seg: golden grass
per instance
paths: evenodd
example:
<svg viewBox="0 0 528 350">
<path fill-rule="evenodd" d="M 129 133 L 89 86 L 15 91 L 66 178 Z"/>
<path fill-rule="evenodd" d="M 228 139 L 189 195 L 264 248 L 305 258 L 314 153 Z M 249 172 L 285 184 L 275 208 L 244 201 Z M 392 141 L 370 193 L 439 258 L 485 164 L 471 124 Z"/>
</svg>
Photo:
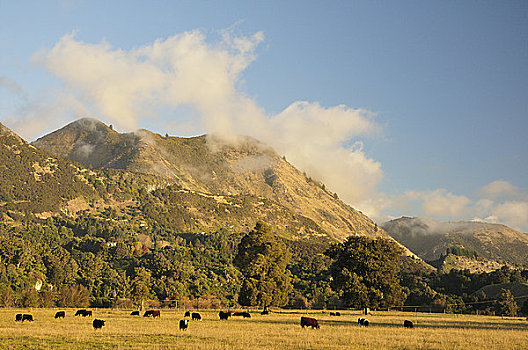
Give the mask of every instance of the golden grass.
<svg viewBox="0 0 528 350">
<path fill-rule="evenodd" d="M 341 317 L 331 317 L 328 313 L 311 312 L 310 316 L 318 319 L 321 325 L 319 330 L 302 329 L 299 324 L 301 313 L 292 312 L 267 315 L 253 314 L 251 319 L 233 317 L 227 321 L 220 321 L 216 311 L 200 311 L 203 321 L 190 321 L 189 328 L 186 332 L 178 331 L 178 321 L 183 318 L 183 311 L 163 310 L 160 320 L 129 316 L 130 311 L 114 310 L 94 310 L 94 318 L 73 317 L 75 310 L 66 309 L 66 319 L 54 320 L 55 309 L 36 309 L 32 310 L 0 309 L 0 349 L 36 348 L 41 349 L 263 349 L 481 349 L 528 349 L 528 321 L 521 318 L 506 318 L 483 316 L 378 312 L 368 316 L 372 326 L 366 328 L 357 326 L 358 312 L 343 311 Z M 16 313 L 31 313 L 36 321 L 22 323 L 13 321 Z M 106 323 L 102 330 L 93 330 L 92 325 L 93 318 L 105 319 Z M 406 318 L 415 322 L 415 329 L 405 329 L 401 326 Z"/>
</svg>

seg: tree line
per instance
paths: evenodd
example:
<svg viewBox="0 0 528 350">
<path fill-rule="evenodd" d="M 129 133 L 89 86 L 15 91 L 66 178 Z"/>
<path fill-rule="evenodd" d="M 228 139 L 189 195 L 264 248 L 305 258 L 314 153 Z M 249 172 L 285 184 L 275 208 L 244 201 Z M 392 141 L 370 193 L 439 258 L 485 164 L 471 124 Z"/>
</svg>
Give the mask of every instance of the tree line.
<svg viewBox="0 0 528 350">
<path fill-rule="evenodd" d="M 506 268 L 490 273 L 472 274 L 467 271 L 452 270 L 448 273 L 425 270 L 412 270 L 406 267 L 402 249 L 391 240 L 353 235 L 340 244 L 311 239 L 290 241 L 275 235 L 270 226 L 260 222 L 246 235 L 221 229 L 210 233 L 188 233 L 174 232 L 167 226 L 151 221 L 147 222 L 121 217 L 109 209 L 97 217 L 87 213 L 76 218 L 54 217 L 45 220 L 30 218 L 18 224 L 0 224 L 0 306 L 35 307 L 139 307 L 148 302 L 155 302 L 162 306 L 174 306 L 183 300 L 202 300 L 202 305 L 215 307 L 258 306 L 265 308 L 272 306 L 299 308 L 364 308 L 382 309 L 398 306 L 421 307 L 434 311 L 514 314 L 528 310 L 515 308 L 513 297 L 505 291 L 497 300 L 489 301 L 489 296 L 474 293 L 488 284 L 528 283 L 528 270 L 513 270 Z"/>
</svg>

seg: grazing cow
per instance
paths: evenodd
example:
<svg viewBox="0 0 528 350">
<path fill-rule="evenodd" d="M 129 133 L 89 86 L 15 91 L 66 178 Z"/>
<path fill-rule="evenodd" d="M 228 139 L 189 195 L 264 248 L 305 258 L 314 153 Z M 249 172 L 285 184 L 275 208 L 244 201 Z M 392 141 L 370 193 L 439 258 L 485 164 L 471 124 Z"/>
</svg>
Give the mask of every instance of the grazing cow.
<svg viewBox="0 0 528 350">
<path fill-rule="evenodd" d="M 337 315 L 333 312 L 330 312 L 330 316 L 335 316 Z"/>
<path fill-rule="evenodd" d="M 184 319 L 185 320 L 180 320 L 179 324 L 179 328 L 181 332 L 183 329 L 183 331 L 187 330 L 188 326 L 188 320 Z"/>
<path fill-rule="evenodd" d="M 335 316 L 341 316 L 340 312 L 336 311 L 335 314 Z"/>
<path fill-rule="evenodd" d="M 76 311 L 75 316 L 81 316 L 85 317 L 90 316 L 90 317 L 92 316 L 92 312 L 91 310 L 81 309 Z"/>
<path fill-rule="evenodd" d="M 15 321 L 22 321 L 23 317 L 23 314 L 16 314 L 15 319 Z"/>
<path fill-rule="evenodd" d="M 317 320 L 314 318 L 306 317 L 302 316 L 304 317 L 301 317 L 301 323 L 300 323 L 302 328 L 307 327 L 312 327 L 312 329 L 316 328 L 319 329 L 320 327 Z"/>
<path fill-rule="evenodd" d="M 358 325 L 363 326 L 364 326 L 368 327 L 370 323 L 368 320 L 368 319 L 363 318 L 359 318 L 358 321 Z"/>
<path fill-rule="evenodd" d="M 148 310 L 144 313 L 143 317 L 154 317 L 152 318 L 160 317 L 160 310 Z"/>
<path fill-rule="evenodd" d="M 184 317 L 190 317 L 190 311 L 186 311 L 184 315 Z"/>
<path fill-rule="evenodd" d="M 30 314 L 23 314 L 22 317 L 22 322 L 25 321 L 30 321 L 30 322 L 34 321 L 33 318 L 34 317 Z"/>
<path fill-rule="evenodd" d="M 243 318 L 251 318 L 251 317 L 250 313 L 246 312 L 242 312 L 241 315 L 242 313 Z"/>
<path fill-rule="evenodd" d="M 225 312 L 221 311 L 220 310 L 219 315 L 220 320 L 229 320 L 227 319 L 231 316 L 231 312 Z"/>
<path fill-rule="evenodd" d="M 55 319 L 60 318 L 65 318 L 65 311 L 60 311 L 56 312 L 56 313 L 54 317 Z"/>
<path fill-rule="evenodd" d="M 202 319 L 200 314 L 198 313 L 193 312 L 191 316 L 192 320 L 199 320 L 201 321 Z"/>
<path fill-rule="evenodd" d="M 133 316 L 139 316 L 140 314 L 138 310 L 134 310 L 136 311 L 132 311 L 130 315 Z"/>
<path fill-rule="evenodd" d="M 103 320 L 98 319 L 94 319 L 93 322 L 93 327 L 95 330 L 100 329 L 105 325 L 105 321 Z"/>
<path fill-rule="evenodd" d="M 83 309 L 78 309 L 80 310 L 77 310 L 74 316 L 82 316 L 84 317 L 87 310 Z"/>
<path fill-rule="evenodd" d="M 403 324 L 405 328 L 413 328 L 414 326 L 413 322 L 409 320 L 404 320 L 404 324 Z"/>
<path fill-rule="evenodd" d="M 267 310 L 263 310 L 261 313 L 261 315 L 268 315 L 269 313 L 269 311 Z"/>
</svg>

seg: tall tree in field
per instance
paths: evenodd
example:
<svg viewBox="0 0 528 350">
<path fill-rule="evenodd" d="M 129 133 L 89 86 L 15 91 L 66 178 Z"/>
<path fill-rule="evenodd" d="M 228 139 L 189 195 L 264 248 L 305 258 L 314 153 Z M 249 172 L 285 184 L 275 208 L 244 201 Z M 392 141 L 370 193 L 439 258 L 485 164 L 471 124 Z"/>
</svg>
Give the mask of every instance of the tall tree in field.
<svg viewBox="0 0 528 350">
<path fill-rule="evenodd" d="M 284 244 L 277 241 L 266 224 L 258 222 L 252 231 L 243 237 L 238 247 L 238 252 L 234 259 L 233 263 L 241 272 L 243 276 L 243 282 L 239 296 L 239 304 L 246 306 L 261 306 L 265 308 L 272 306 L 284 306 L 288 301 L 288 296 L 292 289 L 290 275 L 286 268 L 291 255 Z"/>
<path fill-rule="evenodd" d="M 334 290 L 339 291 L 346 306 L 360 308 L 367 307 L 378 308 L 402 304 L 406 297 L 399 283 L 398 273 L 399 269 L 399 260 L 404 250 L 391 240 L 383 238 L 374 239 L 366 236 L 350 236 L 342 243 L 333 245 L 324 253 L 334 260 L 330 267 L 330 271 L 332 278 L 331 285 Z"/>
<path fill-rule="evenodd" d="M 513 316 L 517 316 L 519 308 L 510 290 L 508 289 L 502 289 L 500 294 L 495 302 L 495 311 L 496 315 Z"/>
</svg>

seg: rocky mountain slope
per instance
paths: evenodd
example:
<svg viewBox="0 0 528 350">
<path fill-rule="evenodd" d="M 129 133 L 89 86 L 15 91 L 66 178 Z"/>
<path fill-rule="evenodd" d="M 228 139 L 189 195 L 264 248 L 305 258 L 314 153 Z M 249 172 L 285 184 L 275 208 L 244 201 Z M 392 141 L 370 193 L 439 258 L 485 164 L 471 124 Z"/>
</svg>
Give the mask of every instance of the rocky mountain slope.
<svg viewBox="0 0 528 350">
<path fill-rule="evenodd" d="M 307 177 L 269 147 L 250 137 L 240 137 L 234 142 L 225 142 L 220 138 L 212 136 L 203 136 L 187 138 L 164 136 L 143 130 L 133 133 L 118 133 L 110 127 L 94 119 L 81 119 L 66 126 L 35 141 L 33 145 L 46 150 L 59 157 L 64 157 L 81 163 L 87 167 L 97 169 L 119 169 L 162 177 L 183 190 L 217 196 L 246 196 L 265 199 L 287 209 L 295 216 L 305 218 L 319 227 L 319 231 L 332 238 L 341 240 L 352 234 L 381 235 L 385 234 L 369 218 L 339 200 L 336 195 L 326 190 L 324 185 Z"/>
<path fill-rule="evenodd" d="M 413 218 L 403 217 L 386 223 L 381 226 L 395 239 L 423 259 L 427 261 L 433 261 L 439 259 L 442 255 L 446 255 L 447 250 L 454 251 L 460 251 L 462 255 L 469 255 L 478 257 L 484 265 L 489 265 L 485 260 L 495 261 L 501 264 L 528 266 L 528 234 L 519 232 L 504 225 L 478 222 L 441 222 L 426 218 Z"/>
</svg>

